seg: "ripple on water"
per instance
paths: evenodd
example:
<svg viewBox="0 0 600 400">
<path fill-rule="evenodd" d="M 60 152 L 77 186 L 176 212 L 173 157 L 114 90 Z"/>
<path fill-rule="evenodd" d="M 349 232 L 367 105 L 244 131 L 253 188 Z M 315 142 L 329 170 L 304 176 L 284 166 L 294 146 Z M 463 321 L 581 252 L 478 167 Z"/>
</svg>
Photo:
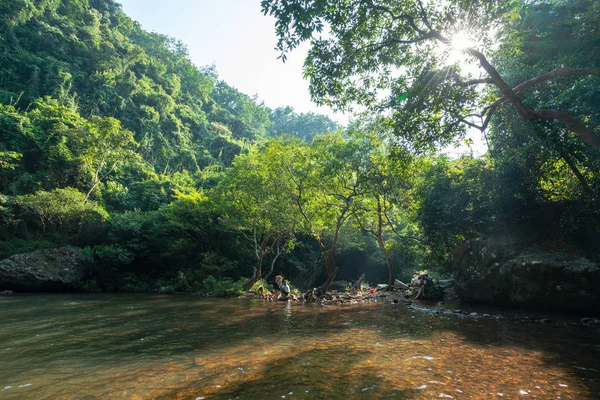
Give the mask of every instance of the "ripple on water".
<svg viewBox="0 0 600 400">
<path fill-rule="evenodd" d="M 593 399 L 600 388 L 596 375 L 600 367 L 597 355 L 600 343 L 598 328 L 517 324 L 509 319 L 460 318 L 383 304 L 320 308 L 290 304 L 276 304 L 257 301 L 204 299 L 199 301 L 197 297 L 129 295 L 76 296 L 33 296 L 3 303 L 0 318 L 3 322 L 0 339 L 3 346 L 0 382 L 24 382 L 21 391 L 6 385 L 1 396 L 8 399 L 35 398 L 42 394 L 48 398 L 86 397 L 119 398 L 126 392 L 128 398 L 187 399 L 276 398 L 283 396 L 290 398 L 373 399 L 395 396 L 402 398 L 479 398 L 483 392 L 498 397 L 519 397 L 520 390 L 540 398 Z"/>
</svg>

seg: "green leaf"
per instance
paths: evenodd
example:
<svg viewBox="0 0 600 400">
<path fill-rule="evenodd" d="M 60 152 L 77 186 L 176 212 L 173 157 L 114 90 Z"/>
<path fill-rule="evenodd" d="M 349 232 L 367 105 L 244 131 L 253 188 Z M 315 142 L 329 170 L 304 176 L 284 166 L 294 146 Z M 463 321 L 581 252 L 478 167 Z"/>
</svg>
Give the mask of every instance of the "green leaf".
<svg viewBox="0 0 600 400">
<path fill-rule="evenodd" d="M 407 99 L 408 97 L 408 92 L 403 92 L 405 93 L 400 94 L 397 101 L 400 102 L 401 102 Z"/>
</svg>

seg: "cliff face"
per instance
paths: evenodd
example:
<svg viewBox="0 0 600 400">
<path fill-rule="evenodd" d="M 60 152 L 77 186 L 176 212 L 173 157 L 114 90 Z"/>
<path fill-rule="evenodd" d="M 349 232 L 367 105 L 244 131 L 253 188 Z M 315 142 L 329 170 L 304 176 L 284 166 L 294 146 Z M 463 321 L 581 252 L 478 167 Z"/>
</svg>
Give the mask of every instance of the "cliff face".
<svg viewBox="0 0 600 400">
<path fill-rule="evenodd" d="M 0 290 L 26 291 L 69 291 L 74 289 L 84 276 L 86 269 L 92 260 L 88 253 L 78 247 L 69 246 L 53 249 L 42 249 L 27 253 L 14 255 L 0 262 Z"/>
<path fill-rule="evenodd" d="M 600 265 L 585 258 L 559 251 L 551 251 L 528 247 L 521 247 L 505 240 L 492 238 L 484 239 L 469 240 L 455 249 L 453 256 L 453 269 L 456 293 L 463 301 L 488 303 L 498 305 L 558 310 L 575 310 L 600 312 Z"/>
</svg>

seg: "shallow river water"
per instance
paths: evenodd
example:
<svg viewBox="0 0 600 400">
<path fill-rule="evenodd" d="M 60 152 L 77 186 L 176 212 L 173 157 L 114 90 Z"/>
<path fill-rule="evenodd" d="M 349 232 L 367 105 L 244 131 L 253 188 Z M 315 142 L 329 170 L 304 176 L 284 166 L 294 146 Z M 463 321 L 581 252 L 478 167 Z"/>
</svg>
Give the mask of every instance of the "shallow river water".
<svg viewBox="0 0 600 400">
<path fill-rule="evenodd" d="M 48 295 L 0 297 L 0 399 L 386 399 L 481 398 L 600 399 L 600 338 L 599 329 L 572 324 L 570 319 L 553 316 L 549 323 L 515 321 L 509 309 L 504 311 L 505 318 L 460 318 L 455 315 L 438 315 L 401 305 L 375 304 L 320 308 L 316 306 L 242 299 L 210 299 L 188 296 L 133 295 Z"/>
</svg>

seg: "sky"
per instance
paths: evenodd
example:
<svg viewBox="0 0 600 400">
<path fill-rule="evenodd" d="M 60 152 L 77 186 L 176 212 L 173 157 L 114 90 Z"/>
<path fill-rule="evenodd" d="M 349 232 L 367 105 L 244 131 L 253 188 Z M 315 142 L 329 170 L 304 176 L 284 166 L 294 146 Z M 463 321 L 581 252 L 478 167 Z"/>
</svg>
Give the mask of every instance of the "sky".
<svg viewBox="0 0 600 400">
<path fill-rule="evenodd" d="M 215 65 L 220 78 L 228 84 L 251 96 L 257 95 L 259 100 L 269 107 L 292 106 L 296 112 L 313 112 L 326 115 L 345 126 L 348 122 L 349 117 L 325 107 L 317 107 L 310 99 L 308 81 L 303 79 L 302 66 L 308 50 L 308 42 L 302 45 L 289 54 L 286 63 L 278 59 L 279 53 L 274 49 L 277 41 L 274 25 L 274 18 L 263 15 L 260 9 L 260 0 L 164 0 L 116 0 L 121 3 L 126 14 L 141 24 L 144 29 L 174 37 L 188 46 L 190 59 L 198 66 Z M 474 143 L 471 147 L 447 148 L 444 152 L 455 156 L 466 153 L 480 155 L 486 151 L 480 132 L 471 130 L 468 136 Z"/>
<path fill-rule="evenodd" d="M 260 9 L 260 0 L 171 0 L 167 2 L 163 0 L 116 0 L 121 3 L 126 14 L 141 24 L 144 29 L 168 35 L 180 40 L 187 45 L 191 60 L 198 66 L 215 65 L 220 78 L 228 84 L 249 95 L 255 95 L 269 107 L 292 106 L 298 112 L 314 112 L 327 115 L 339 122 L 346 124 L 348 119 L 345 115 L 335 114 L 331 109 L 317 106 L 311 102 L 307 82 L 302 75 L 302 66 L 308 50 L 308 43 L 290 53 L 285 64 L 277 58 L 279 54 L 274 48 L 277 41 L 274 26 L 274 18 L 263 15 Z"/>
</svg>

